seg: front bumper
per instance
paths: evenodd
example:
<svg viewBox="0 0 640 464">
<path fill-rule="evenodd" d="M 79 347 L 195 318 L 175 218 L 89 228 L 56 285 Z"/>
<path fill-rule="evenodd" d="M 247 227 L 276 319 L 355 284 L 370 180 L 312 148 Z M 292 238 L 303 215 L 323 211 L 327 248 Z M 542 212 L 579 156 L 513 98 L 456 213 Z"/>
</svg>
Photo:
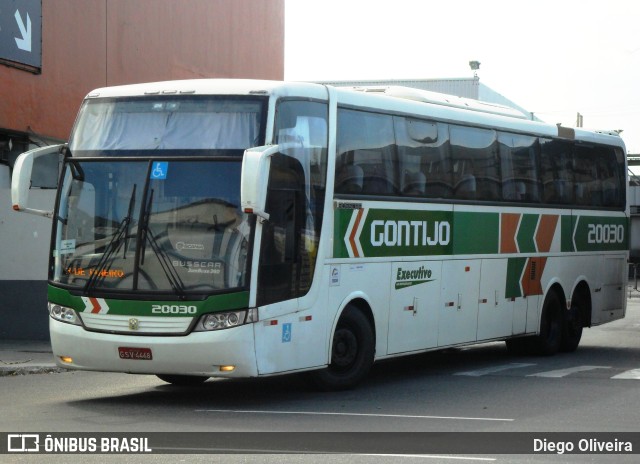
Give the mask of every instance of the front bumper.
<svg viewBox="0 0 640 464">
<path fill-rule="evenodd" d="M 253 323 L 229 329 L 209 332 L 195 332 L 185 336 L 136 336 L 90 332 L 79 326 L 63 323 L 50 318 L 50 334 L 53 353 L 58 366 L 70 369 L 145 374 L 193 375 L 215 377 L 257 377 Z M 152 351 L 152 360 L 120 359 L 118 347 L 147 348 Z M 220 366 L 235 366 L 235 370 L 228 372 L 220 372 Z M 72 362 L 62 362 L 62 357 L 70 357 Z"/>
</svg>

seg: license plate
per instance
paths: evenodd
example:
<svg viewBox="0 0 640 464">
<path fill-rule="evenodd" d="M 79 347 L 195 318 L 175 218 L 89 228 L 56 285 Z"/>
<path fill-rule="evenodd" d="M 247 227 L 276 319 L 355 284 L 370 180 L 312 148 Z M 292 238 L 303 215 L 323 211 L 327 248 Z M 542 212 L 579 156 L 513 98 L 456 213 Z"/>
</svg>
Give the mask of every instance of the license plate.
<svg viewBox="0 0 640 464">
<path fill-rule="evenodd" d="M 152 354 L 151 349 L 147 348 L 121 347 L 118 348 L 119 356 L 121 359 L 140 360 L 152 360 Z"/>
</svg>

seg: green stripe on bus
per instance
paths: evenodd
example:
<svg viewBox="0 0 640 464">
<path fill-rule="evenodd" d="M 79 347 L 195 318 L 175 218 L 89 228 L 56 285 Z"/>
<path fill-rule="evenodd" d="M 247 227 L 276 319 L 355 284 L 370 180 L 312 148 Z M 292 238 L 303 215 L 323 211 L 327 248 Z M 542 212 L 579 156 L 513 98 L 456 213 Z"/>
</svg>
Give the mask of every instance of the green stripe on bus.
<svg viewBox="0 0 640 464">
<path fill-rule="evenodd" d="M 514 298 L 523 296 L 521 285 L 521 277 L 528 258 L 509 258 L 507 264 L 507 275 L 505 293 L 505 298 Z"/>
<path fill-rule="evenodd" d="M 573 236 L 573 242 L 577 251 L 607 251 L 624 250 L 628 249 L 628 221 L 626 217 L 578 216 L 577 222 Z"/>
<path fill-rule="evenodd" d="M 335 258 L 362 257 L 386 257 L 500 254 L 500 212 L 471 212 L 429 211 L 365 208 L 361 209 L 336 209 L 334 213 L 334 231 L 333 250 Z M 628 247 L 628 220 L 623 216 L 574 216 L 566 214 L 560 216 L 560 251 L 564 253 L 580 251 L 625 251 Z M 537 251 L 536 236 L 541 219 L 541 214 L 523 214 L 514 238 L 520 253 L 533 254 L 552 251 L 548 249 Z M 549 237 L 545 247 L 551 247 L 553 237 Z"/>
<path fill-rule="evenodd" d="M 540 216 L 536 214 L 523 214 L 517 234 L 517 241 L 520 253 L 536 253 L 536 246 L 534 238 Z"/>
<path fill-rule="evenodd" d="M 348 227 L 353 211 L 352 209 L 337 209 L 334 213 L 334 226 L 333 255 L 336 257 L 348 257 L 349 255 L 345 244 L 344 237 Z"/>
<path fill-rule="evenodd" d="M 196 312 L 191 314 L 179 314 L 163 313 L 162 316 L 171 317 L 182 317 L 187 316 L 192 317 L 200 314 L 247 308 L 249 303 L 249 291 L 237 292 L 210 296 L 204 300 L 182 300 L 178 301 L 172 300 L 126 300 L 106 298 L 105 302 L 108 307 L 108 314 L 139 316 L 150 316 L 159 314 L 152 314 L 152 305 L 183 306 L 196 306 Z M 85 311 L 87 304 L 80 296 L 73 295 L 64 289 L 48 285 L 48 300 L 53 303 L 69 307 L 78 311 Z"/>
<path fill-rule="evenodd" d="M 500 219 L 498 213 L 466 212 L 456 212 L 454 215 L 454 230 L 453 239 L 454 253 L 458 255 L 465 254 L 495 254 L 499 252 L 499 241 Z"/>
<path fill-rule="evenodd" d="M 573 225 L 574 223 L 572 215 L 565 215 L 561 217 L 561 252 L 574 252 L 575 250 L 573 243 Z"/>
</svg>

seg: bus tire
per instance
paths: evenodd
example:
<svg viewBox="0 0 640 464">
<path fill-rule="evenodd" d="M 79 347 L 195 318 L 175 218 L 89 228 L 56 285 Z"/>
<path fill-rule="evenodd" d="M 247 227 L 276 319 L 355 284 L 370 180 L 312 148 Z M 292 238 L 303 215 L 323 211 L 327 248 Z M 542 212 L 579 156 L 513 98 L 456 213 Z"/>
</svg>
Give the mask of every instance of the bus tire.
<svg viewBox="0 0 640 464">
<path fill-rule="evenodd" d="M 359 309 L 349 305 L 344 311 L 338 323 L 333 338 L 330 365 L 324 369 L 310 372 L 310 378 L 315 387 L 325 391 L 345 390 L 355 387 L 368 373 L 373 363 L 375 351 L 375 339 L 373 329 L 367 317 Z"/>
<path fill-rule="evenodd" d="M 532 341 L 533 349 L 534 354 L 545 356 L 549 356 L 554 354 L 559 351 L 562 341 L 562 309 L 560 299 L 555 291 L 551 290 L 547 295 L 542 310 L 539 335 L 535 336 Z"/>
<path fill-rule="evenodd" d="M 192 386 L 202 384 L 210 377 L 204 376 L 180 375 L 158 374 L 157 373 L 157 377 L 165 382 L 178 386 Z"/>
<path fill-rule="evenodd" d="M 575 304 L 572 304 L 570 310 L 566 312 L 566 315 L 563 321 L 562 334 L 562 338 L 560 350 L 564 352 L 574 352 L 577 348 L 580 342 L 583 331 L 583 324 L 581 307 Z"/>
<path fill-rule="evenodd" d="M 505 342 L 508 352 L 513 355 L 520 356 L 527 355 L 531 354 L 531 346 L 532 342 L 531 337 L 525 337 L 513 338 L 505 340 Z"/>
</svg>

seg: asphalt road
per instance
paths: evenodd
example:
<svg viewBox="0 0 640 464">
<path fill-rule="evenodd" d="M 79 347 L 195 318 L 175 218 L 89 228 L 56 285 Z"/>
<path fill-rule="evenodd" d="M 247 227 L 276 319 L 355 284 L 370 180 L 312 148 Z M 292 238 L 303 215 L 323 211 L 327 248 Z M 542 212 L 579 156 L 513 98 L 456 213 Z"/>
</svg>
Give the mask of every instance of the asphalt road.
<svg viewBox="0 0 640 464">
<path fill-rule="evenodd" d="M 503 343 L 492 343 L 466 348 L 419 355 L 377 364 L 365 383 L 355 390 L 335 393 L 321 393 L 311 390 L 302 379 L 292 376 L 255 380 L 211 380 L 198 387 L 176 388 L 154 377 L 104 373 L 74 372 L 0 377 L 0 430 L 7 432 L 93 432 L 98 433 L 199 432 L 446 432 L 450 435 L 462 432 L 577 432 L 588 437 L 591 432 L 640 432 L 640 301 L 631 298 L 626 319 L 585 331 L 581 345 L 576 352 L 548 357 L 515 357 L 508 354 Z M 140 462 L 152 459 L 157 462 L 276 462 L 425 462 L 449 462 L 453 460 L 494 460 L 504 462 L 638 462 L 637 456 L 569 455 L 456 455 L 447 457 L 409 456 L 405 453 L 396 453 L 392 456 L 300 455 L 246 455 L 239 447 L 240 455 L 198 456 L 194 455 L 108 456 L 117 462 Z M 100 456 L 10 456 L 9 462 L 88 462 Z M 212 446 L 204 436 L 201 450 Z"/>
</svg>

